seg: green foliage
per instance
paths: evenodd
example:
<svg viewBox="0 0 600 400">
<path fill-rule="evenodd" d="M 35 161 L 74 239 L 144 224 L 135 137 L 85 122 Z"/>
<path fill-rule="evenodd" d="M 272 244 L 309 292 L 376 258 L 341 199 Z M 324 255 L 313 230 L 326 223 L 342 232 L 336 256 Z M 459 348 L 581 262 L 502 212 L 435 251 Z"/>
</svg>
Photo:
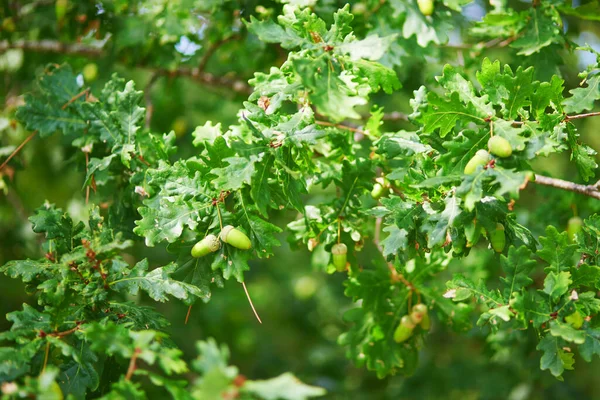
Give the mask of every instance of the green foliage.
<svg viewBox="0 0 600 400">
<path fill-rule="evenodd" d="M 27 249 L 5 260 L 0 272 L 22 283 L 30 298 L 5 316 L 10 325 L 0 336 L 2 398 L 147 398 L 204 399 L 221 398 L 302 400 L 326 394 L 323 388 L 302 383 L 289 371 L 267 380 L 249 380 L 230 364 L 229 348 L 212 339 L 195 341 L 198 357 L 192 360 L 178 341 L 163 303 L 175 299 L 188 306 L 187 322 L 192 305 L 221 314 L 210 301 L 224 286 L 241 285 L 254 310 L 245 282 L 272 258 L 291 276 L 294 264 L 281 259 L 283 235 L 292 249 L 312 252 L 313 275 L 344 282 L 345 307 L 327 315 L 344 315 L 338 327 L 325 320 L 324 336 L 340 345 L 349 361 L 381 378 L 418 374 L 438 333 L 483 341 L 492 361 L 509 366 L 534 360 L 542 372 L 562 380 L 581 360 L 591 363 L 600 352 L 600 298 L 598 184 L 588 184 L 597 176 L 597 153 L 580 120 L 591 121 L 600 96 L 600 54 L 590 47 L 579 47 L 563 21 L 600 18 L 593 4 L 574 7 L 566 1 L 494 2 L 486 8 L 462 0 L 365 2 L 342 5 L 337 2 L 285 1 L 256 6 L 229 1 L 142 1 L 83 4 L 59 1 L 53 8 L 39 2 L 2 9 L 1 45 L 17 52 L 47 50 L 74 57 L 20 61 L 17 53 L 5 54 L 0 66 L 7 74 L 24 74 L 15 90 L 26 95 L 8 102 L 0 117 L 0 131 L 34 132 L 40 141 L 68 155 L 69 165 L 80 172 L 66 197 L 79 199 L 81 211 L 46 202 L 28 217 Z M 162 121 L 178 108 L 192 109 L 188 85 L 178 99 L 152 90 L 156 82 L 185 76 L 203 85 L 240 94 L 239 113 L 218 103 L 219 112 L 208 111 L 187 139 L 185 120 L 169 133 Z M 29 163 L 14 144 L 1 147 L 0 187 L 13 207 L 24 213 L 14 195 Z M 570 161 L 575 183 L 544 177 L 545 159 Z M 570 54 L 565 49 L 587 52 L 589 64 L 574 83 L 573 71 L 562 72 Z M 589 202 L 542 190 L 541 184 L 590 196 Z M 296 289 L 307 300 L 318 289 L 312 276 Z M 139 67 L 152 71 L 142 92 L 139 77 L 127 70 Z M 0 208 L 0 221 L 10 223 L 20 216 Z M 425 310 L 427 322 L 410 320 L 416 309 Z M 577 215 L 577 229 L 566 228 L 572 211 Z M 471 7 L 479 7 L 483 17 L 472 23 Z M 51 190 L 67 180 L 53 175 Z M 309 377 L 335 393 L 335 385 Z M 87 56 L 100 56 L 100 69 Z M 211 242 L 191 250 L 207 236 Z M 447 41 L 458 34 L 461 43 Z"/>
</svg>

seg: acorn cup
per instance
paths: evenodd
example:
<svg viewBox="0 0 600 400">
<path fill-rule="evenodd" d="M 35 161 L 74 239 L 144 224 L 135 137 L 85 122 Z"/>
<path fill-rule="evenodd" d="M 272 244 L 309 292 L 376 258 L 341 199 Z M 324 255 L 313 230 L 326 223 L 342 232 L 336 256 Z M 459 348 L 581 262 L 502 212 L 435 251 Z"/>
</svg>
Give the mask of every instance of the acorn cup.
<svg viewBox="0 0 600 400">
<path fill-rule="evenodd" d="M 223 242 L 230 244 L 230 245 L 239 249 L 246 250 L 250 249 L 252 246 L 250 239 L 242 232 L 231 225 L 227 225 L 221 230 L 220 237 Z"/>
<path fill-rule="evenodd" d="M 347 261 L 347 247 L 344 243 L 339 243 L 332 246 L 331 252 L 333 256 L 333 264 L 338 272 L 342 272 L 346 269 Z"/>
<path fill-rule="evenodd" d="M 426 304 L 419 303 L 413 307 L 411 315 L 411 319 L 414 323 L 418 323 L 423 330 L 430 330 L 431 322 L 428 314 L 428 310 Z"/>
<path fill-rule="evenodd" d="M 408 315 L 403 316 L 399 325 L 395 331 L 393 338 L 397 343 L 401 343 L 405 341 L 412 336 L 413 331 L 416 325 Z"/>
<path fill-rule="evenodd" d="M 505 229 L 503 225 L 497 222 L 496 229 L 489 234 L 489 239 L 491 243 L 492 247 L 496 252 L 501 253 L 504 249 L 506 242 Z"/>
<path fill-rule="evenodd" d="M 194 245 L 191 251 L 191 255 L 196 258 L 202 257 L 212 252 L 216 252 L 221 246 L 219 239 L 214 235 L 210 234 L 205 237 Z"/>
</svg>

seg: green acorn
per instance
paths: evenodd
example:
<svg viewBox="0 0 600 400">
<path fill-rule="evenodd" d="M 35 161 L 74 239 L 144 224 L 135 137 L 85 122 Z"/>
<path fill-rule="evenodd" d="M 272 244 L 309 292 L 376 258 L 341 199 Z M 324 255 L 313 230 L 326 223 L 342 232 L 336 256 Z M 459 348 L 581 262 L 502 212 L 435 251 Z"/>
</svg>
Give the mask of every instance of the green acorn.
<svg viewBox="0 0 600 400">
<path fill-rule="evenodd" d="M 471 158 L 467 164 L 464 169 L 464 174 L 471 174 L 475 172 L 478 166 L 485 166 L 490 160 L 490 154 L 485 150 L 478 150 L 475 155 Z"/>
<path fill-rule="evenodd" d="M 57 0 L 55 4 L 55 10 L 56 18 L 59 22 L 63 20 L 66 14 L 68 5 L 68 0 Z"/>
<path fill-rule="evenodd" d="M 429 16 L 433 14 L 434 8 L 434 1 L 432 0 L 417 0 L 418 7 L 421 12 L 424 16 Z"/>
<path fill-rule="evenodd" d="M 342 271 L 346 270 L 347 260 L 347 246 L 343 243 L 339 243 L 332 246 L 331 252 L 333 256 L 333 264 L 338 272 L 342 272 Z"/>
<path fill-rule="evenodd" d="M 506 242 L 505 229 L 503 225 L 497 222 L 496 229 L 489 234 L 489 239 L 491 243 L 492 247 L 496 252 L 501 253 L 504 249 Z"/>
<path fill-rule="evenodd" d="M 488 148 L 490 153 L 499 157 L 504 158 L 509 157 L 512 153 L 512 148 L 508 140 L 502 137 L 498 136 L 492 136 L 488 141 Z"/>
<path fill-rule="evenodd" d="M 576 241 L 576 237 L 579 232 L 581 231 L 583 223 L 583 220 L 579 217 L 575 216 L 571 218 L 570 218 L 568 222 L 567 228 L 567 232 L 569 240 L 572 243 Z"/>
<path fill-rule="evenodd" d="M 98 71 L 98 67 L 96 63 L 88 63 L 83 67 L 82 72 L 85 82 L 92 82 L 97 79 Z"/>
<path fill-rule="evenodd" d="M 565 321 L 575 329 L 580 329 L 583 324 L 584 320 L 580 313 L 576 310 L 575 312 L 565 317 Z"/>
<path fill-rule="evenodd" d="M 212 252 L 217 251 L 220 247 L 220 242 L 218 238 L 214 235 L 210 234 L 205 237 L 194 245 L 191 251 L 191 255 L 196 258 L 202 257 Z"/>
<path fill-rule="evenodd" d="M 428 309 L 425 304 L 419 303 L 414 306 L 412 310 L 411 317 L 412 321 L 419 324 L 423 330 L 430 330 L 431 322 L 428 313 Z"/>
<path fill-rule="evenodd" d="M 231 245 L 239 249 L 246 250 L 250 249 L 252 247 L 250 239 L 244 233 L 232 226 L 228 225 L 223 228 L 220 234 L 220 237 L 222 241 Z"/>
<path fill-rule="evenodd" d="M 383 194 L 384 190 L 383 186 L 379 183 L 375 183 L 371 192 L 371 197 L 372 195 L 373 199 L 378 200 Z"/>
<path fill-rule="evenodd" d="M 401 343 L 405 341 L 412 336 L 412 333 L 415 327 L 415 325 L 409 316 L 403 316 L 399 325 L 395 331 L 393 338 L 397 343 Z"/>
</svg>

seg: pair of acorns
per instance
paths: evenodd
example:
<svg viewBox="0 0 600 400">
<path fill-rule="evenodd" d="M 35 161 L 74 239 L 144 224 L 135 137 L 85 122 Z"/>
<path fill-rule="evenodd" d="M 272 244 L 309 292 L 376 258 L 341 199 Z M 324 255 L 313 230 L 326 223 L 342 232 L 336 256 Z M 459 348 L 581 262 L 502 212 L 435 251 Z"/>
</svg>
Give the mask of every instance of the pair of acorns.
<svg viewBox="0 0 600 400">
<path fill-rule="evenodd" d="M 196 258 L 202 257 L 210 253 L 215 252 L 220 249 L 221 244 L 220 240 L 231 245 L 239 249 L 246 250 L 250 249 L 252 245 L 250 239 L 242 232 L 231 225 L 227 225 L 221 230 L 220 239 L 216 236 L 212 234 L 208 235 L 194 245 L 191 251 L 191 255 Z"/>
<path fill-rule="evenodd" d="M 393 338 L 398 343 L 402 343 L 411 337 L 416 326 L 419 325 L 424 330 L 429 330 L 431 325 L 427 307 L 425 304 L 419 303 L 414 306 L 410 314 L 402 317 L 399 325 L 395 331 Z"/>
<path fill-rule="evenodd" d="M 505 158 L 512 155 L 512 147 L 507 139 L 499 136 L 493 136 L 488 141 L 488 151 L 482 149 L 477 151 L 475 155 L 469 160 L 464 169 L 464 174 L 471 174 L 475 172 L 478 166 L 484 166 L 488 164 L 491 158 L 490 153 L 498 157 Z"/>
</svg>

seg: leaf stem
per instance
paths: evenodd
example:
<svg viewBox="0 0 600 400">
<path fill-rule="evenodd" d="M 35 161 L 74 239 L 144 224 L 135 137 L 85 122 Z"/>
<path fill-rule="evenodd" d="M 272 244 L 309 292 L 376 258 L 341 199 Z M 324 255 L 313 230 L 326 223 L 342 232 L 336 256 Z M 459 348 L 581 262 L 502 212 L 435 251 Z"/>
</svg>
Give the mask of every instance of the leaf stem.
<svg viewBox="0 0 600 400">
<path fill-rule="evenodd" d="M 45 355 L 42 369 L 40 374 L 42 374 L 45 372 L 49 356 L 50 344 L 50 342 L 47 342 L 46 345 L 45 351 Z"/>
<path fill-rule="evenodd" d="M 221 215 L 220 209 L 218 203 L 216 203 L 216 207 L 219 221 L 221 231 L 222 230 L 223 230 L 222 216 Z"/>
<path fill-rule="evenodd" d="M 8 157 L 0 166 L 0 171 L 4 168 L 13 157 L 31 140 L 32 140 L 34 136 L 39 132 L 37 130 L 33 132 L 18 146 Z"/>
<path fill-rule="evenodd" d="M 244 282 L 242 281 L 241 283 L 242 285 L 248 300 L 251 307 L 253 311 L 255 316 L 259 322 L 260 323 L 262 324 L 262 322 L 254 306 L 248 291 Z"/>
<path fill-rule="evenodd" d="M 186 315 L 184 324 L 187 325 L 190 315 L 192 309 L 192 305 L 191 304 L 188 308 L 187 313 Z"/>
<path fill-rule="evenodd" d="M 136 368 L 136 363 L 138 356 L 141 352 L 141 349 L 138 347 L 136 347 L 130 361 L 127 372 L 125 378 L 126 382 L 130 380 Z"/>
</svg>

